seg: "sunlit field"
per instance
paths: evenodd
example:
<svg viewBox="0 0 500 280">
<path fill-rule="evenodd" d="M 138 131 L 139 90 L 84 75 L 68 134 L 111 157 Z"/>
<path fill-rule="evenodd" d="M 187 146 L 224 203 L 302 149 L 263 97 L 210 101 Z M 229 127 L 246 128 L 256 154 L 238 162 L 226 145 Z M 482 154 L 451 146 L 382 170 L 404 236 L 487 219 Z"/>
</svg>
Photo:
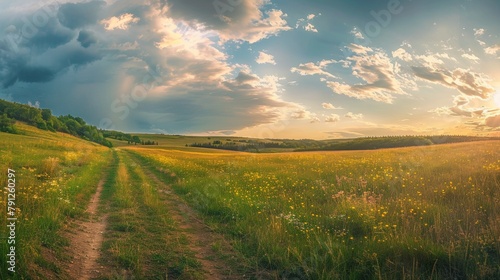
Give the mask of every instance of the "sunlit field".
<svg viewBox="0 0 500 280">
<path fill-rule="evenodd" d="M 108 148 L 61 133 L 42 131 L 32 127 L 18 123 L 17 127 L 22 135 L 0 133 L 0 181 L 2 185 L 0 204 L 1 212 L 6 214 L 7 206 L 7 172 L 9 168 L 15 170 L 16 186 L 15 198 L 16 236 L 16 278 L 35 279 L 40 275 L 49 275 L 60 272 L 60 268 L 54 263 L 48 252 L 53 256 L 64 257 L 62 247 L 67 245 L 67 241 L 59 233 L 69 218 L 82 216 L 90 197 L 95 191 L 98 182 L 103 174 L 103 169 L 110 159 L 111 154 Z M 1 228 L 0 233 L 2 237 L 8 236 L 7 215 L 3 214 L 0 217 Z M 14 275 L 7 273 L 7 261 L 2 261 L 0 279 L 8 279 Z M 6 238 L 1 243 L 2 252 L 8 252 Z"/>
<path fill-rule="evenodd" d="M 165 178 L 178 178 L 172 187 L 193 207 L 203 213 L 210 226 L 230 239 L 233 245 L 248 258 L 250 268 L 271 270 L 275 278 L 330 279 L 500 279 L 500 187 L 500 151 L 498 142 L 478 142 L 424 147 L 370 151 L 255 154 L 209 151 L 202 149 L 171 150 L 135 147 L 125 148 L 146 165 L 154 165 L 155 172 Z"/>
</svg>

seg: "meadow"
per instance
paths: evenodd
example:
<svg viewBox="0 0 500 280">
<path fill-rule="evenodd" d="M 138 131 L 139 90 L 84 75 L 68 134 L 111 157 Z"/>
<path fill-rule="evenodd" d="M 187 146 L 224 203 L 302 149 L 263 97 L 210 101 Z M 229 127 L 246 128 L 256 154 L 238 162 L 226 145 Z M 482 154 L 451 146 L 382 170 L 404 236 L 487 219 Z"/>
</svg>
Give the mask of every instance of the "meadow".
<svg viewBox="0 0 500 280">
<path fill-rule="evenodd" d="M 68 241 L 60 233 L 67 225 L 68 219 L 81 217 L 85 216 L 84 210 L 100 179 L 110 159 L 111 153 L 109 149 L 97 144 L 73 137 L 67 134 L 44 131 L 19 123 L 15 125 L 21 134 L 0 133 L 0 181 L 4 187 L 0 191 L 1 195 L 0 206 L 1 210 L 0 225 L 2 260 L 0 274 L 0 279 L 36 279 L 48 275 L 58 275 L 61 269 L 54 260 L 68 258 L 65 254 L 65 247 Z M 7 172 L 9 168 L 15 170 L 16 180 L 15 206 L 16 228 L 16 272 L 15 276 L 7 271 L 7 264 L 4 258 L 9 245 L 4 237 L 8 236 L 7 227 L 7 191 Z"/>
<path fill-rule="evenodd" d="M 125 148 L 144 165 L 153 166 L 155 174 L 168 178 L 175 173 L 177 180 L 171 187 L 192 207 L 201 213 L 211 228 L 227 237 L 235 248 L 246 257 L 248 268 L 271 271 L 272 278 L 327 279 L 500 279 L 500 217 L 498 207 L 500 203 L 500 153 L 498 141 L 480 142 L 368 151 L 255 154 L 223 152 L 204 149 L 167 149 L 137 146 Z"/>
<path fill-rule="evenodd" d="M 0 279 L 68 279 L 67 264 L 73 261 L 67 232 L 75 230 L 74 221 L 88 219 L 87 206 L 99 183 L 104 182 L 99 212 L 107 217 L 99 263 L 101 267 L 99 279 L 205 279 L 209 278 L 246 279 L 500 279 L 500 153 L 498 140 L 364 151 L 329 151 L 270 153 L 249 153 L 189 147 L 184 144 L 200 138 L 175 136 L 143 136 L 161 144 L 152 146 L 128 145 L 113 139 L 119 148 L 110 149 L 63 133 L 44 131 L 18 123 L 19 134 L 0 134 L 0 181 L 7 182 L 9 168 L 16 171 L 16 275 L 9 274 L 4 258 L 8 243 L 1 242 L 2 260 Z M 2 188 L 0 207 L 7 209 L 7 188 Z M 4 239 L 8 235 L 8 229 L 2 225 L 0 233 Z M 7 215 L 1 215 L 0 223 L 7 225 Z"/>
</svg>

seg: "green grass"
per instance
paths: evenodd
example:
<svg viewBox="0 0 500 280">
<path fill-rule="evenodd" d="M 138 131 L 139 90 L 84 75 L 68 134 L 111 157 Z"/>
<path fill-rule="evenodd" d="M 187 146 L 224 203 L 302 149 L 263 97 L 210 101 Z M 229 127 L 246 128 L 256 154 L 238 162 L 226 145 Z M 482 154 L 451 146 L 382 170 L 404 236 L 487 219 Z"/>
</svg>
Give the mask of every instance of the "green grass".
<svg viewBox="0 0 500 280">
<path fill-rule="evenodd" d="M 233 242 L 238 250 L 246 255 L 249 267 L 254 267 L 255 271 L 273 271 L 275 278 L 329 279 L 495 279 L 500 277 L 500 216 L 496 206 L 500 204 L 500 152 L 498 141 L 357 152 L 327 152 L 254 155 L 235 153 L 211 153 L 135 147 L 129 149 L 141 156 L 167 178 L 172 172 L 181 179 L 172 187 L 194 208 L 204 215 L 206 221 Z"/>
<path fill-rule="evenodd" d="M 59 274 L 61 269 L 53 259 L 63 258 L 65 247 L 69 242 L 62 237 L 60 232 L 69 218 L 81 217 L 90 198 L 94 192 L 111 155 L 109 149 L 62 133 L 45 132 L 26 125 L 16 124 L 22 134 L 18 135 L 0 133 L 0 183 L 7 184 L 7 168 L 16 170 L 16 215 L 17 219 L 16 236 L 16 271 L 14 275 L 7 272 L 7 263 L 2 261 L 0 279 L 24 279 L 38 275 L 43 278 Z M 8 234 L 6 230 L 6 215 L 0 215 L 0 234 L 3 238 Z M 7 194 L 6 189 L 1 189 L 0 207 L 6 210 Z M 1 248 L 2 256 L 7 249 L 7 243 L 2 241 Z"/>
<path fill-rule="evenodd" d="M 108 226 L 103 247 L 103 257 L 100 262 L 111 269 L 101 278 L 106 279 L 117 279 L 131 277 L 138 279 L 164 279 L 168 278 L 181 279 L 201 279 L 200 266 L 185 242 L 182 242 L 182 233 L 176 230 L 176 226 L 166 209 L 164 198 L 158 192 L 155 185 L 139 165 L 135 164 L 124 152 L 118 151 L 115 155 L 115 166 L 111 174 L 111 179 L 106 183 L 101 200 L 109 205 L 103 205 L 104 212 L 109 213 L 108 220 Z"/>
<path fill-rule="evenodd" d="M 194 209 L 213 230 L 224 235 L 229 243 L 244 256 L 243 260 L 229 258 L 221 240 L 210 245 L 216 259 L 224 259 L 229 266 L 242 268 L 249 278 L 300 279 L 500 279 L 500 151 L 498 142 L 491 141 L 410 148 L 370 151 L 257 154 L 185 147 L 188 143 L 201 142 L 207 137 L 154 136 L 140 135 L 141 139 L 161 142 L 159 146 L 130 146 L 113 150 L 60 133 L 53 133 L 18 124 L 21 134 L 16 135 L 0 133 L 0 171 L 0 182 L 7 182 L 7 168 L 16 169 L 16 201 L 18 222 L 16 235 L 17 273 L 13 276 L 6 271 L 6 261 L 1 264 L 0 279 L 50 279 L 65 276 L 62 266 L 68 242 L 61 234 L 70 218 L 83 218 L 85 208 L 101 177 L 106 179 L 101 199 L 100 212 L 106 214 L 108 223 L 100 261 L 106 268 L 102 279 L 203 279 L 201 266 L 192 250 L 189 238 L 174 220 L 166 205 L 170 198 L 150 176 L 156 176 L 168 185 Z M 6 189 L 2 189 L 0 207 L 6 208 Z M 0 229 L 1 238 L 7 235 L 7 228 L 3 225 Z M 0 224 L 7 225 L 6 215 L 1 215 Z M 2 256 L 7 250 L 6 242 L 1 243 Z M 212 141 L 227 137 L 211 137 Z"/>
</svg>

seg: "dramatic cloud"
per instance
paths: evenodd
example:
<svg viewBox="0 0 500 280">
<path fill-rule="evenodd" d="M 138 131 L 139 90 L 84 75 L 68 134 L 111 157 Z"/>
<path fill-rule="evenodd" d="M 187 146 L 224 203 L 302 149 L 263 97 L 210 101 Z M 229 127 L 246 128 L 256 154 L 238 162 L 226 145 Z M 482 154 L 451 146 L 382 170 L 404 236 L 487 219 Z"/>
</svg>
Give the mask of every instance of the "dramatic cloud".
<svg viewBox="0 0 500 280">
<path fill-rule="evenodd" d="M 97 39 L 94 33 L 90 31 L 82 30 L 79 33 L 77 40 L 83 46 L 81 47 L 87 48 L 89 47 L 97 42 Z"/>
<path fill-rule="evenodd" d="M 71 29 L 81 28 L 96 23 L 99 19 L 102 8 L 106 3 L 103 1 L 89 1 L 91 2 L 71 3 L 67 3 L 60 6 L 58 14 L 58 18 L 61 24 Z"/>
<path fill-rule="evenodd" d="M 64 0 L 59 2 L 24 0 L 20 1 L 0 1 L 0 97 L 24 103 L 37 101 L 57 114 L 80 115 L 90 123 L 106 128 L 112 127 L 123 131 L 255 136 L 260 128 L 287 122 L 275 134 L 280 137 L 305 137 L 319 138 L 327 136 L 325 127 L 340 127 L 330 135 L 379 135 L 436 131 L 428 129 L 474 122 L 482 132 L 496 131 L 498 111 L 487 107 L 494 103 L 489 98 L 497 85 L 500 48 L 497 41 L 498 28 L 484 20 L 472 19 L 465 14 L 461 34 L 449 33 L 444 20 L 405 16 L 395 24 L 385 26 L 379 36 L 368 36 L 365 24 L 374 20 L 372 15 L 361 10 L 368 8 L 377 11 L 387 8 L 381 2 L 365 7 L 358 2 L 320 4 L 311 2 L 309 13 L 303 6 L 286 1 L 260 0 L 153 0 L 144 2 L 129 0 Z M 360 112 L 381 123 L 369 125 Z M 422 30 L 421 26 L 437 21 L 434 29 Z M 458 91 L 453 102 L 444 91 Z M 436 5 L 436 14 L 447 14 L 450 8 L 441 10 Z M 404 118 L 408 127 L 398 126 Z M 438 118 L 440 125 L 430 125 Z M 334 103 L 327 95 L 334 94 Z M 419 110 L 406 111 L 414 106 Z M 477 3 L 468 7 L 482 6 Z"/>
<path fill-rule="evenodd" d="M 125 13 L 127 14 L 123 14 L 118 17 L 114 16 L 106 20 L 102 20 L 101 22 L 106 30 L 110 30 L 119 29 L 124 30 L 128 29 L 128 28 L 130 24 L 139 22 L 140 19 L 129 13 Z"/>
<path fill-rule="evenodd" d="M 392 56 L 395 58 L 398 58 L 404 61 L 412 61 L 412 57 L 405 49 L 401 48 L 397 49 L 397 50 L 392 52 Z"/>
<path fill-rule="evenodd" d="M 345 95 L 359 99 L 370 99 L 381 102 L 391 103 L 394 98 L 394 94 L 406 94 L 402 89 L 396 74 L 392 63 L 386 54 L 381 50 L 374 50 L 370 48 L 354 44 L 350 44 L 349 48 L 354 54 L 347 59 L 352 62 L 352 73 L 355 77 L 359 78 L 366 83 L 351 85 L 344 83 L 329 81 L 327 83 L 328 87 L 332 89 L 335 93 Z"/>
<path fill-rule="evenodd" d="M 307 75 L 320 75 L 332 78 L 336 78 L 334 75 L 324 70 L 328 65 L 335 62 L 334 60 L 323 60 L 317 63 L 310 62 L 302 64 L 301 64 L 297 67 L 290 68 L 292 73 L 297 73 L 304 76 Z"/>
<path fill-rule="evenodd" d="M 470 118 L 476 116 L 482 116 L 484 109 L 479 109 L 467 108 L 466 106 L 470 101 L 468 97 L 462 95 L 454 96 L 453 104 L 454 102 L 454 106 L 450 107 L 442 107 L 429 111 L 437 114 L 441 116 L 445 115 L 458 116 L 466 117 Z"/>
<path fill-rule="evenodd" d="M 322 103 L 322 107 L 325 109 L 335 110 L 338 109 L 344 109 L 341 107 L 335 107 L 333 104 L 329 103 Z"/>
<path fill-rule="evenodd" d="M 21 20 L 15 20 L 4 30 L 9 34 L 0 40 L 0 82 L 4 88 L 13 87 L 17 82 L 32 83 L 46 83 L 54 80 L 71 69 L 75 71 L 90 63 L 101 59 L 104 55 L 97 50 L 84 50 L 97 43 L 97 36 L 95 32 L 87 30 L 77 30 L 86 26 L 90 28 L 96 24 L 105 5 L 104 1 L 93 1 L 78 3 L 67 3 L 59 5 L 47 5 L 34 12 L 28 10 L 21 12 L 18 16 Z"/>
<path fill-rule="evenodd" d="M 489 78 L 481 74 L 473 72 L 469 70 L 458 68 L 452 72 L 442 69 L 434 69 L 426 67 L 411 67 L 416 76 L 422 79 L 433 82 L 442 84 L 451 88 L 454 88 L 466 95 L 479 97 L 486 100 L 495 90 L 488 82 Z"/>
<path fill-rule="evenodd" d="M 18 76 L 19 81 L 25 82 L 32 83 L 46 82 L 52 80 L 54 77 L 55 73 L 53 72 L 49 69 L 44 67 L 28 66 L 19 71 Z"/>
<path fill-rule="evenodd" d="M 191 23 L 204 25 L 206 28 L 217 31 L 219 36 L 222 41 L 246 41 L 250 43 L 254 43 L 271 36 L 275 36 L 282 31 L 291 30 L 285 19 L 286 15 L 280 10 L 268 10 L 263 14 L 260 9 L 268 2 L 263 0 L 243 0 L 234 4 L 217 1 L 193 0 L 169 0 L 169 14 L 172 18 L 185 20 Z"/>
<path fill-rule="evenodd" d="M 259 64 L 263 64 L 267 63 L 275 65 L 276 63 L 274 59 L 274 56 L 271 55 L 261 51 L 260 53 L 259 51 L 259 55 L 256 61 Z"/>
</svg>

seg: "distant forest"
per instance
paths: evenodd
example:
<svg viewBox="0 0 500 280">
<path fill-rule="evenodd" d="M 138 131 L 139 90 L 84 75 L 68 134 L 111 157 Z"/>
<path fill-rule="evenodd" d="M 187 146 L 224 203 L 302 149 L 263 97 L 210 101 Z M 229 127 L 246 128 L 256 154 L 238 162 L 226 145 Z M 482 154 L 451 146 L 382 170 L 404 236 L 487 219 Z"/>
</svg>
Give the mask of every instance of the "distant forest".
<svg viewBox="0 0 500 280">
<path fill-rule="evenodd" d="M 270 141 L 254 140 L 238 140 L 226 139 L 226 141 L 219 140 L 203 143 L 194 143 L 186 146 L 240 151 L 251 152 L 260 152 L 267 151 L 278 148 L 296 151 L 323 151 L 346 150 L 369 150 L 387 148 L 407 147 L 414 146 L 423 146 L 452 143 L 477 141 L 486 140 L 500 140 L 498 137 L 485 137 L 454 135 L 441 135 L 437 136 L 398 136 L 370 137 L 324 141 L 307 139 L 297 140 L 274 140 Z"/>
<path fill-rule="evenodd" d="M 358 138 L 347 141 L 325 145 L 317 148 L 305 149 L 301 149 L 302 151 L 333 150 L 369 150 L 387 148 L 407 147 L 414 146 L 426 146 L 430 145 L 454 143 L 465 142 L 491 140 L 500 140 L 498 137 L 483 137 L 473 136 L 451 135 L 440 135 L 438 136 L 397 136 L 375 137 Z"/>
</svg>

